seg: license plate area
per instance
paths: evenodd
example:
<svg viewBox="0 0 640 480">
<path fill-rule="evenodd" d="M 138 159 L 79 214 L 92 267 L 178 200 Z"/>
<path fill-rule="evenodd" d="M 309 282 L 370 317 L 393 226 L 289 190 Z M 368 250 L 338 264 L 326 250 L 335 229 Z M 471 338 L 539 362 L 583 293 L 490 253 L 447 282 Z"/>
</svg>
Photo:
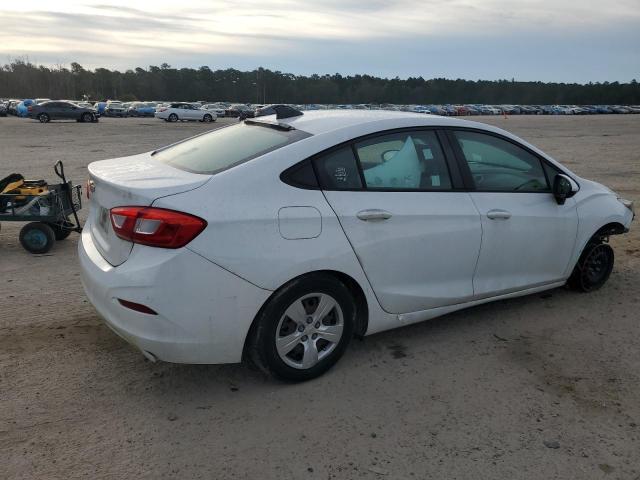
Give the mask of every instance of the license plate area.
<svg viewBox="0 0 640 480">
<path fill-rule="evenodd" d="M 97 215 L 98 224 L 100 228 L 103 232 L 109 233 L 110 213 L 108 209 L 100 206 L 98 210 Z"/>
</svg>

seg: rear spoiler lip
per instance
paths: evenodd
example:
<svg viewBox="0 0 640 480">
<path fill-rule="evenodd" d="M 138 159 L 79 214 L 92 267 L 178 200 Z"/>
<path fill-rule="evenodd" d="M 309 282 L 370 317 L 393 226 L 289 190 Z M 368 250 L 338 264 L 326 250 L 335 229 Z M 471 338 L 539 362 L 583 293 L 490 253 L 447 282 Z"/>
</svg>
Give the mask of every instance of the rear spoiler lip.
<svg viewBox="0 0 640 480">
<path fill-rule="evenodd" d="M 280 122 L 262 121 L 253 119 L 248 119 L 243 122 L 248 125 L 262 126 L 279 130 L 289 131 L 294 130 L 296 128 L 286 123 Z"/>
</svg>

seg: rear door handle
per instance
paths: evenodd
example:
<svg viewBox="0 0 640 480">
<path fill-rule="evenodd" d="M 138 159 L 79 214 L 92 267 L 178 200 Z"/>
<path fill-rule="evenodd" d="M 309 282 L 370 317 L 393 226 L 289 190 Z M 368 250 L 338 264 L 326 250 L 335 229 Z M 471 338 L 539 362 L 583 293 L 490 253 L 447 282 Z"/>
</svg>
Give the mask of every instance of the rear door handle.
<svg viewBox="0 0 640 480">
<path fill-rule="evenodd" d="M 377 209 L 368 209 L 359 211 L 356 215 L 358 219 L 365 221 L 379 221 L 386 220 L 392 217 L 391 213 L 383 210 Z"/>
<path fill-rule="evenodd" d="M 487 212 L 487 216 L 489 219 L 496 220 L 506 220 L 510 218 L 511 217 L 511 213 L 505 210 L 495 209 Z"/>
</svg>

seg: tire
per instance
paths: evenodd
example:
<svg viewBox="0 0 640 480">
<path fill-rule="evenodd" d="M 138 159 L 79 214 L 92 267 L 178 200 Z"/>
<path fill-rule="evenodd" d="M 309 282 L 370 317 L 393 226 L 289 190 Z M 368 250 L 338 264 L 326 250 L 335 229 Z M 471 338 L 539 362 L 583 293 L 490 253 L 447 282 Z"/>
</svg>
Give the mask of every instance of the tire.
<svg viewBox="0 0 640 480">
<path fill-rule="evenodd" d="M 85 123 L 88 123 L 93 121 L 93 115 L 90 113 L 83 113 L 81 117 L 81 121 Z"/>
<path fill-rule="evenodd" d="M 51 120 L 50 119 L 49 115 L 45 113 L 41 113 L 37 117 L 41 124 L 42 123 L 47 123 Z"/>
<path fill-rule="evenodd" d="M 48 224 L 54 232 L 54 236 L 56 241 L 60 241 L 66 239 L 70 235 L 73 230 L 74 224 L 68 220 L 64 221 L 59 224 Z"/>
<path fill-rule="evenodd" d="M 355 321 L 356 307 L 353 297 L 346 286 L 334 277 L 324 274 L 311 274 L 292 281 L 273 294 L 257 316 L 250 335 L 249 356 L 255 365 L 266 373 L 288 381 L 306 381 L 319 376 L 332 367 L 344 353 L 353 335 Z M 283 339 L 278 346 L 277 338 Z M 317 312 L 321 307 L 324 312 Z"/>
<path fill-rule="evenodd" d="M 569 281 L 569 285 L 578 290 L 584 292 L 591 292 L 599 289 L 606 283 L 613 269 L 615 256 L 611 246 L 604 243 L 589 243 L 585 248 L 573 271 Z"/>
<path fill-rule="evenodd" d="M 209 114 L 205 114 L 202 121 L 206 123 L 209 123 L 213 121 L 213 119 L 211 115 Z"/>
<path fill-rule="evenodd" d="M 48 252 L 53 246 L 55 242 L 55 235 L 53 229 L 45 223 L 41 222 L 31 222 L 22 228 L 19 235 L 19 241 L 26 250 L 34 254 L 43 254 Z"/>
<path fill-rule="evenodd" d="M 168 120 L 170 122 L 174 122 L 178 121 L 178 117 L 177 114 L 173 113 L 169 115 Z"/>
</svg>

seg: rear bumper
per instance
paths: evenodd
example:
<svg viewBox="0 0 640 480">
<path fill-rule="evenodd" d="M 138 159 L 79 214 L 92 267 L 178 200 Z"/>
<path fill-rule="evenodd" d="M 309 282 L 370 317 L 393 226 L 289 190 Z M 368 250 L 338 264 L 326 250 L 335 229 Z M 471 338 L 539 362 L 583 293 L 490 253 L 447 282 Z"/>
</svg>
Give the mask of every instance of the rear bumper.
<svg viewBox="0 0 640 480">
<path fill-rule="evenodd" d="M 240 361 L 245 339 L 252 321 L 258 311 L 271 292 L 259 288 L 232 274 L 185 248 L 174 250 L 160 249 L 136 245 L 127 261 L 118 267 L 113 267 L 104 259 L 94 245 L 89 229 L 85 227 L 79 245 L 79 255 L 82 283 L 87 296 L 107 325 L 120 336 L 141 350 L 161 360 L 178 363 L 232 363 Z M 140 313 L 122 306 L 117 299 L 122 299 L 145 305 L 156 311 L 158 315 Z"/>
</svg>

